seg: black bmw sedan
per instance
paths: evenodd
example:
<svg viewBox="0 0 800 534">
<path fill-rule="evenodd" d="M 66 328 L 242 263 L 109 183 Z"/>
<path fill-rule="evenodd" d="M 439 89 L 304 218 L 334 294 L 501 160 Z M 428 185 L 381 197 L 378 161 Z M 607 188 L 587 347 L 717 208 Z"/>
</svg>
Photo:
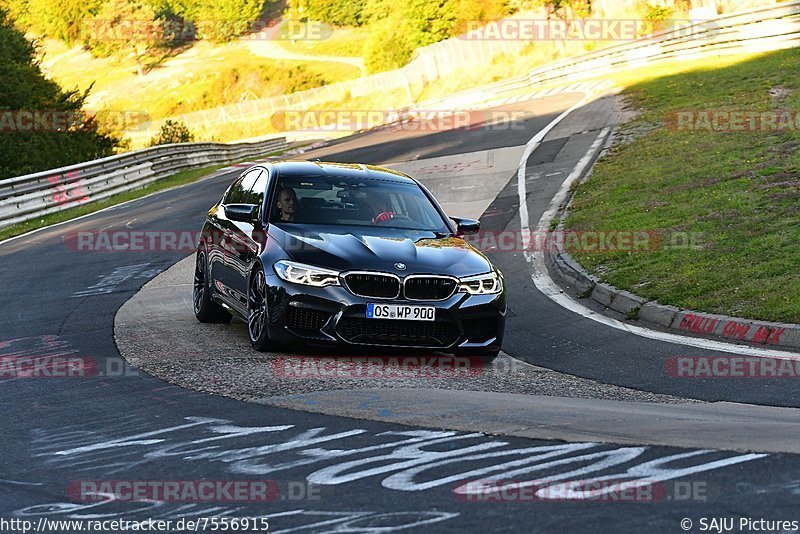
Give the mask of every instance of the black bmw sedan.
<svg viewBox="0 0 800 534">
<path fill-rule="evenodd" d="M 375 166 L 310 162 L 278 162 L 249 168 L 230 187 L 208 213 L 197 251 L 193 288 L 194 313 L 200 322 L 228 322 L 234 315 L 247 322 L 251 344 L 261 352 L 285 345 L 334 345 L 387 348 L 429 349 L 491 361 L 500 351 L 505 322 L 506 304 L 503 276 L 484 255 L 465 241 L 462 236 L 479 231 L 479 221 L 449 217 L 425 187 L 403 173 Z"/>
</svg>

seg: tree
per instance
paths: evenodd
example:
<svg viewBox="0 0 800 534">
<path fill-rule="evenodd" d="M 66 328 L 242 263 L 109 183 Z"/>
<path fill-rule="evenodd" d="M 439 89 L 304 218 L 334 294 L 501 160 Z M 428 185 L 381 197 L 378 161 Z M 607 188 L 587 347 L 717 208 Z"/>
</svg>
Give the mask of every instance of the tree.
<svg viewBox="0 0 800 534">
<path fill-rule="evenodd" d="M 456 26 L 457 16 L 458 0 L 438 0 L 434 1 L 424 0 L 406 0 L 399 8 L 407 24 L 409 33 L 408 37 L 415 47 L 425 46 L 451 37 Z"/>
<path fill-rule="evenodd" d="M 396 12 L 396 6 L 393 0 L 366 0 L 362 14 L 362 22 L 365 24 L 376 24 L 386 20 L 394 13 Z"/>
<path fill-rule="evenodd" d="M 10 14 L 16 21 L 18 25 L 28 31 L 48 37 L 58 39 L 71 44 L 80 41 L 86 21 L 96 14 L 103 0 L 6 0 Z"/>
<path fill-rule="evenodd" d="M 167 119 L 161 127 L 159 133 L 152 137 L 147 146 L 154 146 L 166 144 L 194 142 L 195 137 L 189 128 L 183 122 Z"/>
<path fill-rule="evenodd" d="M 154 8 L 143 0 L 107 0 L 88 25 L 86 38 L 87 44 L 93 53 L 101 56 L 116 55 L 123 56 L 132 54 L 136 61 L 138 76 L 144 76 L 143 60 L 157 49 L 165 46 L 166 42 L 163 20 L 158 18 Z"/>
<path fill-rule="evenodd" d="M 514 11 L 508 0 L 459 0 L 456 11 L 456 20 L 451 35 L 458 35 L 463 33 L 473 27 L 482 25 L 490 21 L 497 20 L 507 16 Z"/>
<path fill-rule="evenodd" d="M 183 0 L 182 7 L 178 11 L 188 23 L 192 23 L 196 29 L 196 37 L 215 41 L 227 41 L 249 32 L 253 27 L 253 23 L 260 17 L 265 0 Z"/>
<path fill-rule="evenodd" d="M 360 26 L 365 21 L 364 16 L 364 9 L 368 0 L 305 0 L 300 3 L 303 15 L 307 16 L 311 19 L 317 21 L 326 22 L 336 26 Z"/>
<path fill-rule="evenodd" d="M 370 34 L 364 45 L 364 63 L 368 72 L 373 73 L 403 67 L 411 58 L 414 51 L 414 45 L 408 37 L 406 22 L 398 14 L 380 22 L 372 24 Z"/>
<path fill-rule="evenodd" d="M 563 20 L 579 18 L 584 19 L 588 17 L 592 11 L 592 0 L 546 0 L 545 5 L 549 18 L 551 15 Z"/>
<path fill-rule="evenodd" d="M 509 14 L 511 10 L 506 0 L 407 0 L 398 6 L 387 0 L 368 0 L 365 10 L 365 17 L 372 30 L 364 46 L 365 64 L 369 72 L 376 72 L 400 67 L 408 62 L 413 55 L 415 48 L 426 46 L 460 34 L 476 22 L 481 23 L 501 18 Z"/>
<path fill-rule="evenodd" d="M 87 117 L 81 109 L 87 94 L 76 91 L 64 91 L 54 82 L 45 77 L 35 59 L 35 48 L 11 22 L 4 11 L 0 8 L 0 120 L 4 124 L 0 129 L 0 179 L 51 169 L 111 155 L 120 142 L 119 138 L 99 132 L 97 123 Z M 21 112 L 38 112 L 45 116 L 73 117 L 69 124 L 59 128 L 20 128 L 13 124 L 13 117 L 19 116 Z"/>
</svg>

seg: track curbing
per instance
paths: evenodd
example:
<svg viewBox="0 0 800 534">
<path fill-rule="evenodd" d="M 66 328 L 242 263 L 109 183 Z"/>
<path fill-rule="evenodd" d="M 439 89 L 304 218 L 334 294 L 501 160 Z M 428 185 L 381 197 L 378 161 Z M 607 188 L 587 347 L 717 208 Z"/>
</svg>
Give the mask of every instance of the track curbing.
<svg viewBox="0 0 800 534">
<path fill-rule="evenodd" d="M 756 320 L 680 308 L 644 298 L 606 283 L 589 273 L 565 250 L 559 240 L 552 239 L 558 248 L 548 264 L 556 273 L 561 284 L 576 289 L 579 295 L 589 298 L 605 307 L 630 317 L 684 334 L 777 348 L 800 349 L 800 325 L 796 324 Z M 570 192 L 565 206 L 558 215 L 557 232 L 562 230 L 574 193 Z M 593 164 L 585 171 L 581 183 L 591 175 Z"/>
</svg>

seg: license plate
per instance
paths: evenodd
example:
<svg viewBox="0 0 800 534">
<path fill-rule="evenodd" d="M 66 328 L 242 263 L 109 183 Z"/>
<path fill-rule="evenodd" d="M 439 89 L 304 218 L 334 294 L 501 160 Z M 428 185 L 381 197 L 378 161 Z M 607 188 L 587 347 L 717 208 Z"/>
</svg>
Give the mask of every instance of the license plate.
<svg viewBox="0 0 800 534">
<path fill-rule="evenodd" d="M 366 318 L 371 319 L 417 320 L 426 321 L 434 321 L 436 308 L 431 306 L 420 306 L 381 304 L 371 303 L 367 305 Z"/>
</svg>

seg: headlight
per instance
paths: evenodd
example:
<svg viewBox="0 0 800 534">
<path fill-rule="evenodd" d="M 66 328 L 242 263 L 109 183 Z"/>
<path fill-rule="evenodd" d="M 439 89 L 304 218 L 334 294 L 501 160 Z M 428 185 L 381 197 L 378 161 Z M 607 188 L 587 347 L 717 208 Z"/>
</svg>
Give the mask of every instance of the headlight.
<svg viewBox="0 0 800 534">
<path fill-rule="evenodd" d="M 480 275 L 463 278 L 459 280 L 459 292 L 463 292 L 475 295 L 486 294 L 494 294 L 502 292 L 502 280 L 498 273 L 493 271 L 493 272 Z"/>
<path fill-rule="evenodd" d="M 288 282 L 318 287 L 334 285 L 340 285 L 339 278 L 339 272 L 323 268 L 289 261 L 282 260 L 274 263 L 274 270 L 280 278 Z"/>
</svg>

